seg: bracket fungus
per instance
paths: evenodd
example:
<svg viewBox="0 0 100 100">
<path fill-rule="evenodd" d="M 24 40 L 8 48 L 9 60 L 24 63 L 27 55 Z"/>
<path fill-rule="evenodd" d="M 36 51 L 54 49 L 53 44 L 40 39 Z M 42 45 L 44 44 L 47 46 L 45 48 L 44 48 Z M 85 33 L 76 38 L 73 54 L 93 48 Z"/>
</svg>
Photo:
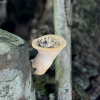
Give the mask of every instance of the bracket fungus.
<svg viewBox="0 0 100 100">
<path fill-rule="evenodd" d="M 36 49 L 37 49 L 38 53 L 36 57 L 32 60 L 32 68 L 36 69 L 34 73 L 35 74 L 40 75 L 44 74 L 51 65 L 53 61 L 62 49 L 66 46 L 66 42 L 65 39 L 60 36 L 56 35 L 46 35 L 44 36 L 43 36 L 39 38 L 33 40 L 32 42 L 32 46 Z"/>
</svg>

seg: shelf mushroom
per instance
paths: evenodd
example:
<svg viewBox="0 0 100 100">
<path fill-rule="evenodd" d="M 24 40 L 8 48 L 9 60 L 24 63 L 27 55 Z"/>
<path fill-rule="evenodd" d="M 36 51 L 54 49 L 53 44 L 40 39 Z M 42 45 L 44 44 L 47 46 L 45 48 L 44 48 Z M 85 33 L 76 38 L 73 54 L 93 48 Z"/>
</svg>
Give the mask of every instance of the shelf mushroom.
<svg viewBox="0 0 100 100">
<path fill-rule="evenodd" d="M 51 65 L 53 61 L 62 49 L 66 46 L 66 42 L 65 39 L 60 36 L 56 35 L 45 35 L 41 37 L 33 40 L 32 43 L 33 48 L 37 49 L 38 53 L 36 57 L 32 60 L 32 68 L 36 69 L 34 73 L 34 74 L 39 75 L 40 75 L 44 74 Z"/>
</svg>

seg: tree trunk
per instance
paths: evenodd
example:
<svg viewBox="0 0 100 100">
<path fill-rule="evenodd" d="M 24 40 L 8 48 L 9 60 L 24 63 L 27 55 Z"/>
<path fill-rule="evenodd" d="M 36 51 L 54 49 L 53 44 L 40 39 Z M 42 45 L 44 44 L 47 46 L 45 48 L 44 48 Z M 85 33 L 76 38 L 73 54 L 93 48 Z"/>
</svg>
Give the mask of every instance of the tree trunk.
<svg viewBox="0 0 100 100">
<path fill-rule="evenodd" d="M 70 28 L 72 27 L 70 27 L 72 24 L 72 10 L 71 1 L 69 0 L 54 0 L 54 19 L 55 33 L 58 35 L 62 36 L 67 41 L 67 45 L 61 52 L 58 56 L 58 58 L 56 60 L 56 82 L 57 90 L 56 88 L 57 94 L 57 100 L 72 100 L 72 89 L 71 74 L 71 32 Z"/>
<path fill-rule="evenodd" d="M 21 38 L 10 33 L 6 31 L 0 29 L 0 100 L 36 100 L 35 97 L 35 92 L 33 86 L 32 79 L 30 67 L 29 57 L 29 53 L 27 43 L 21 39 Z"/>
</svg>

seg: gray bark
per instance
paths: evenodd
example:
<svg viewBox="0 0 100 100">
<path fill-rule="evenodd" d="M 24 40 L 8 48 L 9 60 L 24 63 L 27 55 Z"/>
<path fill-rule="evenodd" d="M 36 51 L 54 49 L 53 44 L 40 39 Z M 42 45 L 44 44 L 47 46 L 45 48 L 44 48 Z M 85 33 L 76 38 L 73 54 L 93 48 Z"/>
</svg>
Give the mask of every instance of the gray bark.
<svg viewBox="0 0 100 100">
<path fill-rule="evenodd" d="M 6 8 L 7 0 L 1 0 L 0 3 L 0 19 L 2 19 L 6 18 L 7 14 Z"/>
<path fill-rule="evenodd" d="M 26 42 L 19 37 L 12 34 L 6 31 L 0 29 L 0 100 L 36 100 L 35 96 L 35 92 L 33 86 L 31 72 L 30 68 L 29 55 L 28 47 Z"/>
<path fill-rule="evenodd" d="M 55 30 L 55 34 L 62 36 L 67 41 L 67 45 L 61 52 L 58 56 L 56 60 L 56 84 L 57 88 L 56 86 L 57 96 L 57 100 L 72 100 L 72 89 L 71 74 L 71 32 L 70 28 L 72 27 L 70 27 L 72 24 L 72 18 L 71 20 L 72 15 L 71 4 L 71 0 L 54 0 L 54 22 Z"/>
</svg>

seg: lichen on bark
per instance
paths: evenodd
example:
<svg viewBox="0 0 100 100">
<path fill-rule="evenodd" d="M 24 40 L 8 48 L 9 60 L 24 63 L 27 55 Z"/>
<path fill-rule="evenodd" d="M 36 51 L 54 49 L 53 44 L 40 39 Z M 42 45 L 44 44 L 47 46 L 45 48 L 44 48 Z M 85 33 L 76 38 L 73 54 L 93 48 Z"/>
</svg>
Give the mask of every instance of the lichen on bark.
<svg viewBox="0 0 100 100">
<path fill-rule="evenodd" d="M 0 30 L 0 47 L 2 47 L 0 53 L 0 76 L 3 76 L 1 77 L 0 78 L 0 100 L 36 100 L 34 88 L 32 78 L 32 74 L 30 68 L 29 53 L 28 46 L 26 42 L 24 40 L 17 36 L 1 29 Z"/>
</svg>

